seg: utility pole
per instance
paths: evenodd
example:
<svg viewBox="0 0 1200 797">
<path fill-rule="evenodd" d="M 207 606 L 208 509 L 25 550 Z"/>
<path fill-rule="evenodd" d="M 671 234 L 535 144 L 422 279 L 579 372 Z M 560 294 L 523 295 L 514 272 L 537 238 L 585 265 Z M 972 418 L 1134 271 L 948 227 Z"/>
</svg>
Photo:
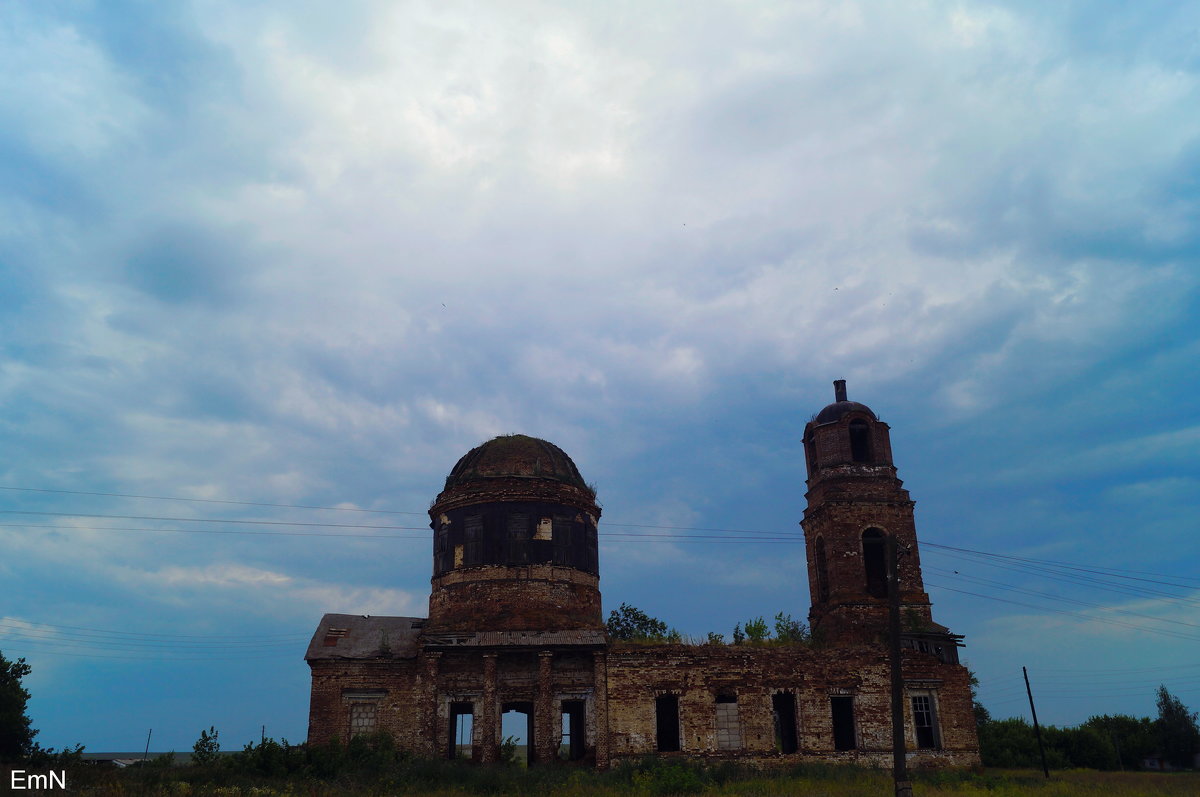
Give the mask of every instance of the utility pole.
<svg viewBox="0 0 1200 797">
<path fill-rule="evenodd" d="M 146 761 L 148 758 L 148 750 L 152 733 L 152 727 L 148 732 L 147 740 L 145 749 L 144 754 L 143 761 Z"/>
<path fill-rule="evenodd" d="M 1023 666 L 1022 668 L 1035 731 L 1044 772 L 1045 778 L 1049 779 L 1049 774 L 1042 739 L 1040 733 L 1040 729 L 1037 718 L 1026 668 Z"/>
<path fill-rule="evenodd" d="M 903 682 L 900 639 L 900 587 L 898 573 L 898 554 L 896 537 L 893 533 L 886 536 L 887 578 L 889 605 L 889 652 L 891 675 L 891 707 L 893 739 L 893 772 L 896 797 L 913 797 L 912 785 L 907 776 L 903 703 Z"/>
</svg>

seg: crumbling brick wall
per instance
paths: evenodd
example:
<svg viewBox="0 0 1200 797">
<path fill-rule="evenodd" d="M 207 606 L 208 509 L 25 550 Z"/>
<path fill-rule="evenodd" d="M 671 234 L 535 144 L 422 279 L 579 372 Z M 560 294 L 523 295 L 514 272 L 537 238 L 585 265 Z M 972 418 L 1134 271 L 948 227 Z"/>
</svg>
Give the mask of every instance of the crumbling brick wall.
<svg viewBox="0 0 1200 797">
<path fill-rule="evenodd" d="M 452 571 L 433 579 L 430 600 L 430 620 L 426 627 L 430 630 L 484 630 L 495 631 L 532 629 L 542 631 L 585 628 L 603 629 L 598 576 L 572 568 L 545 564 L 532 564 L 523 566 L 484 566 Z"/>
<path fill-rule="evenodd" d="M 324 660 L 311 662 L 312 678 L 308 742 L 315 744 L 327 743 L 336 737 L 344 742 L 350 735 L 350 705 L 359 698 L 376 703 L 377 729 L 391 732 L 399 748 L 422 752 L 425 748 L 418 724 L 414 721 L 418 695 L 416 659 L 378 659 L 374 660 Z"/>
<path fill-rule="evenodd" d="M 891 754 L 890 681 L 886 651 L 880 647 L 831 648 L 815 649 L 803 645 L 761 646 L 615 645 L 609 655 L 608 677 L 610 741 L 613 760 L 657 752 L 655 697 L 664 693 L 678 696 L 682 756 L 718 759 L 726 758 L 768 764 L 806 760 L 851 760 L 884 766 Z M 905 682 L 936 694 L 940 735 L 938 749 L 918 751 L 909 700 L 905 700 L 908 743 L 915 766 L 942 764 L 969 766 L 979 762 L 966 670 L 960 666 L 943 664 L 931 655 L 905 651 Z M 798 751 L 787 756 L 777 749 L 772 695 L 790 691 L 795 697 Z M 857 736 L 856 750 L 835 752 L 830 695 L 852 695 Z M 722 750 L 717 737 L 716 708 L 718 696 L 735 694 L 742 733 L 742 750 Z"/>
</svg>

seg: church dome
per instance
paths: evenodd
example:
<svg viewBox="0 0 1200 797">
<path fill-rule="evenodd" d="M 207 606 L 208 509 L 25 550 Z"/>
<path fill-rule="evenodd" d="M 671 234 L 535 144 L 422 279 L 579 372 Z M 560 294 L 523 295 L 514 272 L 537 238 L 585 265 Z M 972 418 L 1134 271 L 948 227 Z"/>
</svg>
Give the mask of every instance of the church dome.
<svg viewBox="0 0 1200 797">
<path fill-rule="evenodd" d="M 879 420 L 874 412 L 868 407 L 861 403 L 847 400 L 846 393 L 845 380 L 836 380 L 834 384 L 835 388 L 835 402 L 824 407 L 814 418 L 814 423 L 819 425 L 838 421 L 847 414 L 853 412 L 861 412 L 867 414 L 872 420 Z"/>
<path fill-rule="evenodd" d="M 586 484 L 573 461 L 564 451 L 548 441 L 520 434 L 499 436 L 472 449 L 459 460 L 446 479 L 444 490 L 494 479 L 522 478 L 548 480 L 575 487 L 589 494 L 593 492 Z"/>
</svg>

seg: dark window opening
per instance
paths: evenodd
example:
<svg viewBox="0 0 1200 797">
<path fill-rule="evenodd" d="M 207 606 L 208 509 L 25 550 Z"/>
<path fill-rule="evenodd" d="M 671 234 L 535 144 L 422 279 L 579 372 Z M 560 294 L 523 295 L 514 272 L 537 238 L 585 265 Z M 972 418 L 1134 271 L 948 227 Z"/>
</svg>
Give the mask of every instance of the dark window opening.
<svg viewBox="0 0 1200 797">
<path fill-rule="evenodd" d="M 814 545 L 815 574 L 817 589 L 817 599 L 821 604 L 829 601 L 829 592 L 826 551 L 825 543 L 823 537 L 818 537 Z"/>
<path fill-rule="evenodd" d="M 658 696 L 655 702 L 657 751 L 662 752 L 678 752 L 681 748 L 678 695 L 666 694 Z"/>
<path fill-rule="evenodd" d="M 449 534 L 450 528 L 449 524 L 439 524 L 435 539 L 435 572 L 440 573 L 452 569 L 452 561 L 449 542 Z"/>
<path fill-rule="evenodd" d="M 853 750 L 857 748 L 852 696 L 831 696 L 830 701 L 831 703 L 834 749 L 838 751 Z"/>
<path fill-rule="evenodd" d="M 850 444 L 852 461 L 858 463 L 869 463 L 871 459 L 870 428 L 864 420 L 853 420 L 849 426 Z"/>
<path fill-rule="evenodd" d="M 528 556 L 529 522 L 528 515 L 521 513 L 516 513 L 508 516 L 507 527 L 507 542 L 508 546 L 507 559 L 510 564 L 524 564 L 528 562 Z"/>
<path fill-rule="evenodd" d="M 556 518 L 553 522 L 553 564 L 568 565 L 572 564 L 570 556 L 572 550 L 571 537 L 572 525 L 570 521 Z"/>
<path fill-rule="evenodd" d="M 473 757 L 473 704 L 468 702 L 462 703 L 451 703 L 449 713 L 449 741 L 447 757 L 451 759 Z"/>
<path fill-rule="evenodd" d="M 911 700 L 918 749 L 935 749 L 937 745 L 936 724 L 932 697 L 928 695 L 914 695 Z"/>
<path fill-rule="evenodd" d="M 877 529 L 868 529 L 863 533 L 862 540 L 867 593 L 872 597 L 883 598 L 888 596 L 885 555 L 885 538 L 883 532 Z"/>
<path fill-rule="evenodd" d="M 467 566 L 482 564 L 483 523 L 482 516 L 476 515 L 465 518 L 465 547 L 463 564 Z"/>
<path fill-rule="evenodd" d="M 572 762 L 584 758 L 585 748 L 585 702 L 581 700 L 568 700 L 561 703 L 562 739 L 559 752 L 559 757 Z"/>
<path fill-rule="evenodd" d="M 784 754 L 792 754 L 798 752 L 798 744 L 795 695 L 791 692 L 783 692 L 772 695 L 772 708 L 774 725 L 776 750 Z"/>
<path fill-rule="evenodd" d="M 534 705 L 530 702 L 510 702 L 502 705 L 501 729 L 501 741 L 512 738 L 517 747 L 517 759 L 524 758 L 526 765 L 533 763 L 535 758 L 534 747 Z"/>
<path fill-rule="evenodd" d="M 585 531 L 585 539 L 586 571 L 593 574 L 598 574 L 598 556 L 597 529 L 593 522 L 589 519 L 586 524 Z"/>
</svg>

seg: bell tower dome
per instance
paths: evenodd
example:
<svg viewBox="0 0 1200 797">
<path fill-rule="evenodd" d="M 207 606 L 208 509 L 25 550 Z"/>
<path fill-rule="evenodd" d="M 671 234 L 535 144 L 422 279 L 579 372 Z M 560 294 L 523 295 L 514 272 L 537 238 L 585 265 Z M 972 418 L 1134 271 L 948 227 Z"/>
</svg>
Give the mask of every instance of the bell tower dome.
<svg viewBox="0 0 1200 797">
<path fill-rule="evenodd" d="M 835 401 L 819 411 L 805 427 L 804 446 L 808 475 L 807 505 L 803 521 L 812 605 L 809 618 L 813 631 L 834 643 L 876 642 L 887 630 L 888 612 L 886 538 L 895 535 L 899 552 L 898 577 L 902 614 L 906 621 L 928 631 L 947 630 L 932 623 L 929 598 L 924 590 L 911 499 L 894 467 L 888 426 L 865 404 L 847 400 L 845 380 L 834 381 Z"/>
<path fill-rule="evenodd" d="M 597 526 L 601 512 L 592 490 L 583 479 L 571 458 L 553 443 L 523 435 L 503 435 L 472 449 L 457 462 L 429 511 L 434 537 L 433 572 L 427 629 L 439 631 L 548 631 L 604 629 L 599 588 Z"/>
</svg>

